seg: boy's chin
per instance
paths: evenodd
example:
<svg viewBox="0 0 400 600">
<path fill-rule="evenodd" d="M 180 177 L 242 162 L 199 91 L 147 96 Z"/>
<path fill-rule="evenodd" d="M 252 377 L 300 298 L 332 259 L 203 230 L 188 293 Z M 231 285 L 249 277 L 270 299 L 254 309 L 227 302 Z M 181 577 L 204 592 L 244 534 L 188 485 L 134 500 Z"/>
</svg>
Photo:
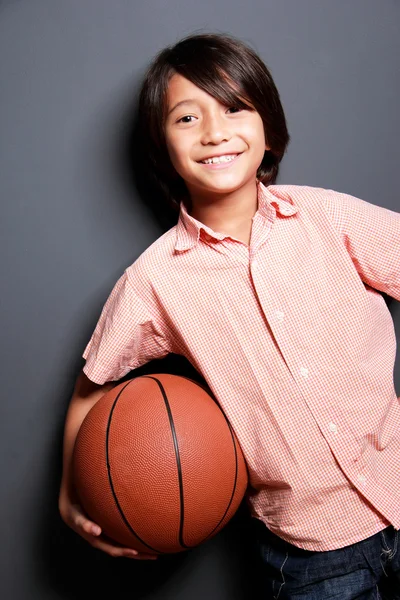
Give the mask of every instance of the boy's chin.
<svg viewBox="0 0 400 600">
<path fill-rule="evenodd" d="M 229 181 L 228 180 L 224 181 L 221 177 L 221 180 L 202 182 L 202 184 L 198 186 L 193 186 L 193 192 L 196 193 L 225 194 L 232 193 L 248 185 L 252 181 L 256 185 L 256 176 L 255 176 L 251 178 L 239 178 L 241 179 L 233 178 Z"/>
</svg>

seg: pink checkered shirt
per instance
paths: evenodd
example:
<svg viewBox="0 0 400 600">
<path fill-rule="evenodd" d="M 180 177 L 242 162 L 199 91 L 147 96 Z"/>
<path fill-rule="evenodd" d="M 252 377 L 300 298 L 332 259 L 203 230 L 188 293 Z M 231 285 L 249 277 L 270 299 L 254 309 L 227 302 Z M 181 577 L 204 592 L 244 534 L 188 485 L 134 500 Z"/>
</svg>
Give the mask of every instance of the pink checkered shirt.
<svg viewBox="0 0 400 600">
<path fill-rule="evenodd" d="M 264 521 L 275 534 L 301 548 L 317 551 L 336 549 L 369 537 L 389 524 L 400 529 L 400 403 L 394 388 L 393 375 L 396 347 L 394 324 L 380 290 L 400 301 L 400 214 L 335 191 L 309 187 L 258 184 L 258 209 L 253 218 L 250 245 L 211 229 L 189 215 L 182 203 L 178 223 L 155 241 L 121 276 L 108 298 L 91 339 L 84 352 L 86 376 L 99 384 L 119 378 L 150 360 L 172 353 L 184 355 L 206 380 L 236 432 L 249 468 L 250 484 L 248 498 L 251 514 Z"/>
</svg>

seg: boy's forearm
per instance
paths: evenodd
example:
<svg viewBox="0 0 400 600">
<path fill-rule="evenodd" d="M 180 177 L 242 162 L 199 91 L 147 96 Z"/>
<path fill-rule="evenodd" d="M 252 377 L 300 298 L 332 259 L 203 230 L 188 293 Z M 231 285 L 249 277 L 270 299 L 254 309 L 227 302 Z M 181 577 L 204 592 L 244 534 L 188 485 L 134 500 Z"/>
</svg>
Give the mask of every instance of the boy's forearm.
<svg viewBox="0 0 400 600">
<path fill-rule="evenodd" d="M 82 371 L 76 381 L 74 392 L 71 398 L 66 417 L 64 429 L 63 452 L 63 470 L 60 493 L 60 503 L 64 497 L 72 498 L 74 495 L 74 491 L 72 479 L 72 457 L 75 440 L 82 422 L 89 411 L 98 400 L 108 391 L 118 383 L 116 382 L 109 382 L 103 385 L 98 385 L 90 381 Z"/>
</svg>

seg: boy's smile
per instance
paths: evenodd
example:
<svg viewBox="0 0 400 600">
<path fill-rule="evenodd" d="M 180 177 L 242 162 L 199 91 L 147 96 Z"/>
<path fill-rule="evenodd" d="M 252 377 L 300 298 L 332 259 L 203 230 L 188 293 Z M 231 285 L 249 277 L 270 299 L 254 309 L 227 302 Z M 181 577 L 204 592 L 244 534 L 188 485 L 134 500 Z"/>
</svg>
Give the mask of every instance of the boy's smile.
<svg viewBox="0 0 400 600">
<path fill-rule="evenodd" d="M 239 157 L 243 153 L 233 154 L 229 155 L 225 154 L 220 156 L 221 155 L 215 155 L 199 162 L 208 168 L 215 169 L 226 168 L 232 165 Z"/>
<path fill-rule="evenodd" d="M 232 106 L 227 106 L 179 74 L 174 74 L 169 83 L 167 99 L 167 115 L 165 123 L 165 138 L 171 161 L 175 169 L 185 182 L 191 196 L 208 196 L 215 194 L 231 194 L 251 182 L 255 183 L 257 170 L 262 161 L 265 150 L 269 148 L 266 144 L 263 122 L 258 112 L 250 109 L 245 110 Z"/>
</svg>

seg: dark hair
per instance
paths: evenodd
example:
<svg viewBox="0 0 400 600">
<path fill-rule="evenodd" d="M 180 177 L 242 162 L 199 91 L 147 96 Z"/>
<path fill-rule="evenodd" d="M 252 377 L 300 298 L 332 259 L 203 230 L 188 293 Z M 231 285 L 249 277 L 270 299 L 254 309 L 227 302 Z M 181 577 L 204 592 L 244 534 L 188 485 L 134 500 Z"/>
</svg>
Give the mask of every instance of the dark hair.
<svg viewBox="0 0 400 600">
<path fill-rule="evenodd" d="M 161 189 L 171 208 L 178 210 L 180 201 L 188 195 L 185 183 L 175 170 L 169 158 L 164 135 L 164 124 L 166 113 L 166 96 L 170 78 L 176 73 L 180 74 L 224 104 L 243 108 L 254 107 L 260 115 L 264 125 L 266 140 L 271 149 L 265 153 L 256 177 L 267 185 L 275 182 L 281 161 L 289 141 L 285 117 L 278 91 L 267 67 L 256 53 L 242 42 L 230 36 L 221 34 L 199 34 L 186 37 L 173 46 L 165 48 L 154 59 L 147 71 L 139 97 L 139 123 L 142 151 L 143 166 Z"/>
</svg>

